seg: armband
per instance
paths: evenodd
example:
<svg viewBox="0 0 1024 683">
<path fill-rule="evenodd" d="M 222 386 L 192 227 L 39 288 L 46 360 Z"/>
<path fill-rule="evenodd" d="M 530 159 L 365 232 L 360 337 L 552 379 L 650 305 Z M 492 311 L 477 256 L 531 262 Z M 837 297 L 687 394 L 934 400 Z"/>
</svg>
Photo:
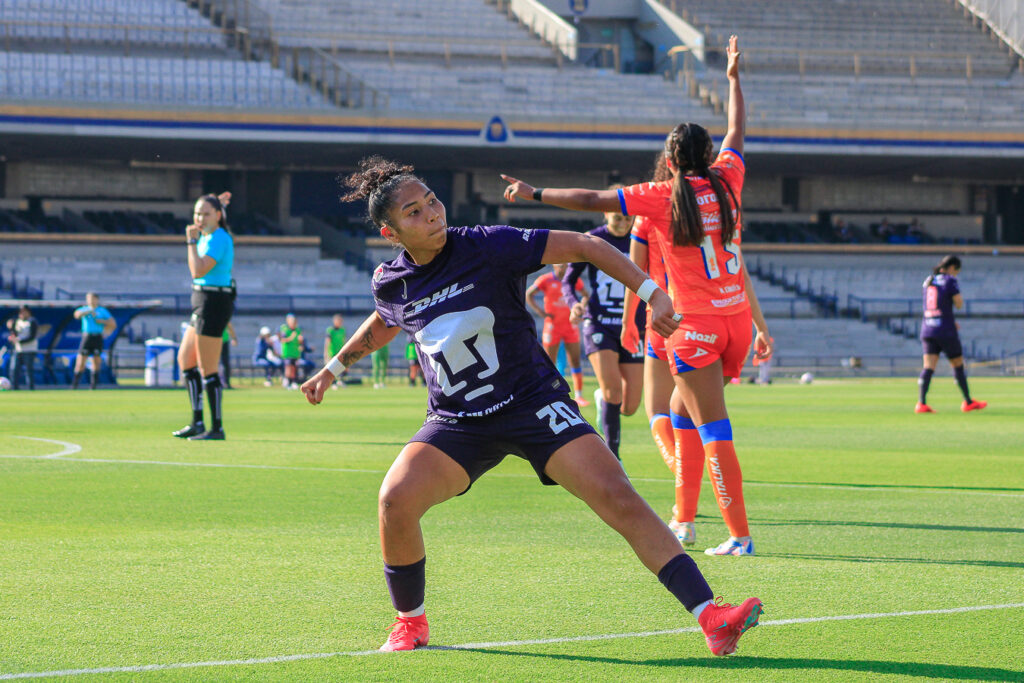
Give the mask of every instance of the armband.
<svg viewBox="0 0 1024 683">
<path fill-rule="evenodd" d="M 636 295 L 646 303 L 649 303 L 652 295 L 658 288 L 657 284 L 652 279 L 648 278 L 640 286 L 636 291 Z"/>
<path fill-rule="evenodd" d="M 532 195 L 532 199 L 541 203 L 542 199 L 542 194 L 545 188 L 534 188 Z"/>
<path fill-rule="evenodd" d="M 336 358 L 332 358 L 324 368 L 336 378 L 340 376 L 346 369 L 346 366 Z"/>
<path fill-rule="evenodd" d="M 186 242 L 187 245 L 196 245 L 198 242 L 198 240 L 192 239 L 188 239 Z"/>
</svg>

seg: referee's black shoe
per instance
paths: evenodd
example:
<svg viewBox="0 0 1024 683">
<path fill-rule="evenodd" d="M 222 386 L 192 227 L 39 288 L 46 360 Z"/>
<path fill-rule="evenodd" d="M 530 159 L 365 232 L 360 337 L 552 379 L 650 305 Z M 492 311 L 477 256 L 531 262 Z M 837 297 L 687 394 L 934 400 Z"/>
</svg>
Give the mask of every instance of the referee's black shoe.
<svg viewBox="0 0 1024 683">
<path fill-rule="evenodd" d="M 189 438 L 201 434 L 205 431 L 205 427 L 202 421 L 194 422 L 172 433 L 174 437 L 183 438 Z"/>
<path fill-rule="evenodd" d="M 201 434 L 190 436 L 187 440 L 225 440 L 225 434 L 223 429 L 212 430 L 206 431 Z"/>
</svg>

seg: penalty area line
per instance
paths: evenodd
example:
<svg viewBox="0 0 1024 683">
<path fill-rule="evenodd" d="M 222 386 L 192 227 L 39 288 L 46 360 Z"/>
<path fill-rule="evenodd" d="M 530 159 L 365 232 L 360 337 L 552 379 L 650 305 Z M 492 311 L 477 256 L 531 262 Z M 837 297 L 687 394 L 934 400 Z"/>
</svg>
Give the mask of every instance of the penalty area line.
<svg viewBox="0 0 1024 683">
<path fill-rule="evenodd" d="M 375 650 L 297 654 L 257 658 L 127 666 L 119 666 L 0 674 L 0 680 L 12 680 L 64 676 L 94 675 L 113 673 L 140 673 L 152 671 L 231 666 L 246 666 L 332 658 L 368 656 L 386 654 Z M 416 651 L 446 652 L 540 645 L 651 637 L 700 632 L 699 626 L 674 629 L 641 632 L 490 642 L 470 643 L 446 646 L 428 646 Z M 952 614 L 994 610 L 1024 608 L 1024 602 L 1007 604 L 971 606 L 941 609 L 811 617 L 761 621 L 759 626 L 781 626 L 834 621 L 877 619 L 928 615 Z"/>
</svg>

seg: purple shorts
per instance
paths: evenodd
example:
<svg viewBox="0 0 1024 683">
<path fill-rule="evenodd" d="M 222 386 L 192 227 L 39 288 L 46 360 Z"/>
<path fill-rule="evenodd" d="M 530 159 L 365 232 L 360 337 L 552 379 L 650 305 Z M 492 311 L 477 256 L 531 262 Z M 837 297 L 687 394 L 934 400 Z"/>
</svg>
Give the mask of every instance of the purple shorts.
<svg viewBox="0 0 1024 683">
<path fill-rule="evenodd" d="M 951 360 L 963 356 L 962 346 L 958 336 L 952 337 L 930 337 L 922 338 L 922 346 L 924 355 L 938 355 L 945 352 L 946 357 Z"/>
<path fill-rule="evenodd" d="M 471 485 L 488 470 L 496 466 L 510 453 L 528 460 L 544 485 L 557 484 L 545 474 L 544 470 L 551 455 L 563 446 L 584 435 L 597 433 L 582 416 L 577 405 L 567 393 L 549 393 L 524 405 L 489 416 L 454 418 L 430 414 L 418 432 L 411 438 L 409 442 L 424 442 L 438 448 L 464 468 L 469 476 Z"/>
<path fill-rule="evenodd" d="M 620 341 L 621 331 L 621 326 L 613 327 L 607 326 L 588 318 L 584 320 L 583 329 L 583 345 L 584 355 L 589 356 L 593 353 L 604 350 L 609 350 L 617 352 L 620 364 L 635 363 L 643 363 L 645 345 L 643 337 L 641 336 L 638 353 L 632 354 L 623 348 Z"/>
</svg>

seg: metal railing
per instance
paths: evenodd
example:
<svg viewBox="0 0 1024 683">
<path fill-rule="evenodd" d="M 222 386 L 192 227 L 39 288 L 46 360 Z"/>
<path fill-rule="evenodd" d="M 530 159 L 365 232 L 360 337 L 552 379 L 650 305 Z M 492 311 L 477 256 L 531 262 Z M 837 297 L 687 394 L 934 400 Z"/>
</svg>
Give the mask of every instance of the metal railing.
<svg viewBox="0 0 1024 683">
<path fill-rule="evenodd" d="M 125 56 L 130 56 L 144 46 L 164 45 L 182 50 L 179 56 L 189 58 L 192 50 L 196 48 L 212 49 L 229 47 L 242 49 L 242 38 L 237 32 L 215 27 L 192 27 L 188 26 L 172 27 L 157 25 L 113 23 L 27 21 L 23 20 L 0 20 L 0 43 L 6 53 L 12 51 L 16 42 L 29 39 L 33 40 L 48 39 L 61 42 L 66 54 L 73 54 L 73 46 L 85 42 L 100 41 L 107 45 L 117 45 L 121 47 Z M 222 42 L 196 40 L 198 36 L 208 37 L 213 36 L 221 38 Z M 167 41 L 163 36 L 181 37 L 179 41 Z M 51 35 L 31 35 L 31 29 L 38 29 L 37 33 L 47 33 Z"/>
<path fill-rule="evenodd" d="M 923 314 L 923 298 L 885 297 L 864 297 L 847 294 L 847 309 L 858 316 L 862 322 L 880 316 L 919 316 Z M 1013 317 L 1024 316 L 1024 299 L 1004 298 L 977 298 L 965 300 L 963 310 L 957 311 L 956 316 L 970 317 L 975 316 L 1000 317 Z"/>
<path fill-rule="evenodd" d="M 338 312 L 344 313 L 374 310 L 374 300 L 371 295 L 267 294 L 240 294 L 235 301 L 235 313 L 241 314 L 276 313 L 299 312 L 310 314 L 332 314 Z M 169 293 L 146 293 L 142 295 L 135 292 L 96 292 L 104 301 L 108 307 L 116 307 L 118 300 L 131 299 L 136 300 L 141 296 L 151 299 L 160 299 L 164 305 L 159 309 L 161 313 L 188 314 L 192 310 L 190 294 L 181 292 Z M 55 290 L 55 297 L 59 300 L 84 300 L 86 292 L 69 291 L 59 287 Z"/>
</svg>

